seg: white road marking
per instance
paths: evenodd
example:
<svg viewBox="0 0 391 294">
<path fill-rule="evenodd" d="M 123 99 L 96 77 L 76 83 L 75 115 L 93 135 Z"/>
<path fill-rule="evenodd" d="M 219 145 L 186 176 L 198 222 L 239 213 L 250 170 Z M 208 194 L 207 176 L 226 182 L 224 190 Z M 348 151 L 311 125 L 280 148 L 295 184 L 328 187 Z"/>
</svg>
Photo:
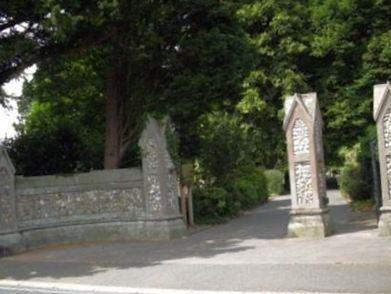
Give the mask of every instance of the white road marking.
<svg viewBox="0 0 391 294">
<path fill-rule="evenodd" d="M 254 294 L 258 293 L 263 294 L 276 294 L 295 293 L 306 294 L 315 293 L 330 294 L 333 292 L 312 292 L 294 291 L 290 292 L 260 291 L 245 292 L 241 291 L 221 291 L 199 290 L 173 289 L 145 288 L 121 287 L 110 286 L 90 285 L 81 284 L 61 283 L 27 281 L 5 280 L 0 280 L 0 290 L 16 290 L 37 293 L 74 293 L 76 292 L 85 293 L 86 291 L 94 293 L 132 294 Z M 355 294 L 353 293 L 344 293 L 347 294 Z"/>
</svg>

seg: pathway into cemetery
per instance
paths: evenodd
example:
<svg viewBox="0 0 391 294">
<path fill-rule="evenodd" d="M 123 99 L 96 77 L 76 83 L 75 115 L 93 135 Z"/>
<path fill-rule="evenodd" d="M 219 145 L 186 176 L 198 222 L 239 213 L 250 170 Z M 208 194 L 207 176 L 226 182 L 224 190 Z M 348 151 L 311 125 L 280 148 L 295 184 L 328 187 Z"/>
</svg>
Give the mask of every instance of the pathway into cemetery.
<svg viewBox="0 0 391 294">
<path fill-rule="evenodd" d="M 319 292 L 391 293 L 391 237 L 379 237 L 374 212 L 359 213 L 353 212 L 337 191 L 329 191 L 331 214 L 336 230 L 332 236 L 324 239 L 286 239 L 286 229 L 289 218 L 290 201 L 288 196 L 275 197 L 270 202 L 251 211 L 225 224 L 194 231 L 185 238 L 171 241 L 147 242 L 124 242 L 74 245 L 70 246 L 52 247 L 0 259 L 0 293 L 75 293 L 79 290 L 83 293 L 89 293 L 84 286 L 91 285 L 90 290 L 99 290 L 103 293 L 160 293 L 163 288 L 169 293 L 203 293 L 202 290 L 208 290 L 212 293 L 225 293 L 221 291 L 268 292 L 298 291 Z M 21 281 L 18 288 L 15 281 Z M 53 285 L 59 289 L 53 291 Z M 197 290 L 192 292 L 182 290 Z"/>
</svg>

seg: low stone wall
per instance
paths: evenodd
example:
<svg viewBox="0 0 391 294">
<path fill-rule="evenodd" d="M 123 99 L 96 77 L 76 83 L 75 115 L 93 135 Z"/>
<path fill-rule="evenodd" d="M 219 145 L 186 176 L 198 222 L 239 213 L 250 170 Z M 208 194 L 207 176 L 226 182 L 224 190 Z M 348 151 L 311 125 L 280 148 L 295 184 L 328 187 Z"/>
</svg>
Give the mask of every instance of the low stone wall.
<svg viewBox="0 0 391 294">
<path fill-rule="evenodd" d="M 182 235 L 186 230 L 179 211 L 178 200 L 179 192 L 176 174 L 165 140 L 165 125 L 151 118 L 140 140 L 143 157 L 143 164 L 141 168 L 94 171 L 80 174 L 30 177 L 15 176 L 15 170 L 5 150 L 0 148 L 0 249 L 11 253 L 39 247 L 48 244 L 69 243 L 106 240 L 152 240 L 167 239 Z"/>
<path fill-rule="evenodd" d="M 17 197 L 16 210 L 19 229 L 30 229 L 43 228 L 60 225 L 76 224 L 82 222 L 98 222 L 108 220 L 132 220 L 145 218 L 145 207 L 144 203 L 142 173 L 140 169 L 125 169 L 119 170 L 96 171 L 72 176 L 56 176 L 16 178 L 16 193 Z"/>
</svg>

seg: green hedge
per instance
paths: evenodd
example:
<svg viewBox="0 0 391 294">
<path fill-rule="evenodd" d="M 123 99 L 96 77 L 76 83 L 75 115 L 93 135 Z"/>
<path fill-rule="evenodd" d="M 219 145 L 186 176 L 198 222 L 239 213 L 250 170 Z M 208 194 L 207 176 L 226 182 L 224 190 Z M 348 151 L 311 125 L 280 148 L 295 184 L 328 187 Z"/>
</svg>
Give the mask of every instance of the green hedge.
<svg viewBox="0 0 391 294">
<path fill-rule="evenodd" d="M 271 195 L 281 195 L 284 190 L 285 181 L 284 172 L 283 174 L 280 170 L 272 169 L 271 170 L 267 170 L 265 171 L 265 175 L 267 182 L 268 193 Z"/>
<path fill-rule="evenodd" d="M 246 166 L 242 168 L 234 173 L 227 176 L 224 181 L 219 181 L 209 186 L 197 186 L 193 191 L 194 211 L 196 222 L 201 223 L 209 223 L 228 216 L 233 216 L 243 209 L 248 209 L 267 200 L 268 196 L 267 183 L 263 170 L 259 168 Z"/>
<path fill-rule="evenodd" d="M 341 191 L 354 201 L 359 200 L 367 199 L 371 197 L 370 185 L 365 178 L 361 165 L 356 163 L 346 163 L 341 169 L 339 180 L 339 183 Z"/>
</svg>

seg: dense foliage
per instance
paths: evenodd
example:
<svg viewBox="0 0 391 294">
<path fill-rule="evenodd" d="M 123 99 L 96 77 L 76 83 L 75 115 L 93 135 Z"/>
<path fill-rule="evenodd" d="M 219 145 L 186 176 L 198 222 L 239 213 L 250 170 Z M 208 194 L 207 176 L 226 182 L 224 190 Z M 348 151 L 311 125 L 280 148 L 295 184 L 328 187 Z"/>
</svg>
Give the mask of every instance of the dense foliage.
<svg viewBox="0 0 391 294">
<path fill-rule="evenodd" d="M 243 166 L 233 172 L 227 173 L 222 177 L 217 179 L 212 183 L 205 184 L 201 182 L 197 185 L 193 191 L 194 201 L 194 212 L 196 222 L 203 223 L 208 223 L 221 220 L 225 217 L 235 215 L 243 209 L 248 209 L 267 200 L 269 195 L 267 188 L 267 181 L 263 170 L 252 165 Z"/>
<path fill-rule="evenodd" d="M 23 120 L 18 125 L 19 137 L 7 142 L 19 172 L 28 175 L 81 171 L 135 165 L 138 161 L 137 141 L 147 113 L 172 116 L 180 140 L 179 153 L 181 158 L 195 163 L 197 174 L 196 192 L 202 200 L 197 206 L 200 211 L 213 210 L 216 215 L 229 214 L 263 199 L 265 186 L 258 186 L 255 174 L 263 178 L 257 167 L 286 170 L 285 138 L 281 128 L 283 96 L 295 92 L 317 91 L 325 123 L 326 164 L 335 169 L 344 165 L 339 183 L 352 195 L 367 195 L 368 185 L 367 168 L 359 159 L 340 155 L 345 150 L 353 150 L 360 155 L 367 147 L 363 130 L 371 126 L 372 85 L 390 80 L 391 42 L 391 2 L 384 0 L 258 0 L 137 1 L 115 0 L 81 1 L 46 0 L 42 1 L 17 0 L 1 2 L 0 10 L 0 84 L 4 83 L 32 64 L 37 64 L 38 69 L 32 81 L 26 84 L 23 96 L 19 102 Z M 7 104 L 7 97 L 1 92 L 0 104 Z M 280 190 L 279 185 L 273 184 L 271 190 Z M 365 181 L 355 184 L 350 178 Z M 250 198 L 242 202 L 243 194 Z"/>
<path fill-rule="evenodd" d="M 371 143 L 376 139 L 376 130 L 373 126 L 366 130 L 365 134 L 353 147 L 341 149 L 340 154 L 344 161 L 342 166 L 340 169 L 340 174 L 338 179 L 340 188 L 342 192 L 353 201 L 373 199 L 374 181 L 372 170 L 372 160 L 376 160 L 377 154 L 374 159 L 372 159 L 371 150 Z"/>
<path fill-rule="evenodd" d="M 222 112 L 213 112 L 202 117 L 198 131 L 200 135 L 200 150 L 196 162 L 196 180 L 194 192 L 194 201 L 195 215 L 197 220 L 203 222 L 213 221 L 214 219 L 236 214 L 243 209 L 249 208 L 266 200 L 269 194 L 267 186 L 266 178 L 262 169 L 257 167 L 253 159 L 256 157 L 256 146 L 257 142 L 251 136 L 251 131 L 246 123 L 243 122 L 238 116 Z"/>
<path fill-rule="evenodd" d="M 265 171 L 265 176 L 267 181 L 267 185 L 268 191 L 270 195 L 280 195 L 284 192 L 285 180 L 284 173 L 279 170 L 274 169 L 270 169 Z"/>
</svg>

